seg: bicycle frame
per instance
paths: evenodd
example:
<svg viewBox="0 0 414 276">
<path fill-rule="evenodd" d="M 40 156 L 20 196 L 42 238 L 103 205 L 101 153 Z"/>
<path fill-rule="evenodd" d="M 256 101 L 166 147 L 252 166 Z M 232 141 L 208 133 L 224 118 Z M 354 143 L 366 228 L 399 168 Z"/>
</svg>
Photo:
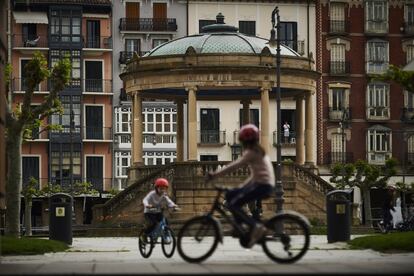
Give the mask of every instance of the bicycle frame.
<svg viewBox="0 0 414 276">
<path fill-rule="evenodd" d="M 151 236 L 155 244 L 157 242 L 158 236 L 159 238 L 162 234 L 165 227 L 166 226 L 167 226 L 166 218 L 164 216 L 163 218 L 157 225 L 154 230 L 150 233 L 149 232 L 149 236 Z"/>
</svg>

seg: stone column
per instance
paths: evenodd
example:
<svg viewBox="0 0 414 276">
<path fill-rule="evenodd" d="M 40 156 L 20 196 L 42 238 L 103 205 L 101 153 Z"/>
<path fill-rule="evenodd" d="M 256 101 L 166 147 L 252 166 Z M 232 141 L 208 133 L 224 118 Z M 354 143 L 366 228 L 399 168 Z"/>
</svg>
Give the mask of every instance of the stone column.
<svg viewBox="0 0 414 276">
<path fill-rule="evenodd" d="M 261 132 L 261 141 L 260 143 L 267 153 L 269 153 L 269 88 L 265 87 L 261 87 L 261 122 L 260 126 Z"/>
<path fill-rule="evenodd" d="M 142 99 L 138 91 L 133 94 L 133 120 L 132 129 L 133 133 L 132 138 L 132 159 L 134 165 L 143 165 L 143 133 L 142 110 Z"/>
<path fill-rule="evenodd" d="M 305 97 L 305 146 L 306 144 L 305 153 L 305 165 L 308 166 L 314 166 L 313 151 L 314 134 L 313 107 L 313 96 L 311 92 L 312 91 L 308 91 Z"/>
<path fill-rule="evenodd" d="M 249 105 L 250 107 L 251 101 L 249 100 L 243 100 L 239 102 L 243 105 L 243 110 L 242 112 L 243 116 L 243 121 L 240 123 L 243 125 L 250 123 L 250 110 Z"/>
<path fill-rule="evenodd" d="M 188 91 L 188 160 L 191 161 L 197 161 L 197 105 L 196 94 L 197 88 L 195 87 L 189 87 L 185 89 Z"/>
<path fill-rule="evenodd" d="M 304 139 L 303 128 L 304 124 L 303 117 L 303 96 L 299 96 L 297 97 L 296 98 L 296 131 L 295 129 L 296 135 L 296 163 L 302 165 L 304 162 Z"/>
<path fill-rule="evenodd" d="M 184 113 L 183 106 L 184 100 L 180 99 L 176 99 L 177 111 L 177 130 L 176 143 L 177 161 L 180 162 L 185 161 L 183 160 L 184 152 L 183 142 L 184 138 L 184 120 L 183 122 L 184 117 Z"/>
</svg>

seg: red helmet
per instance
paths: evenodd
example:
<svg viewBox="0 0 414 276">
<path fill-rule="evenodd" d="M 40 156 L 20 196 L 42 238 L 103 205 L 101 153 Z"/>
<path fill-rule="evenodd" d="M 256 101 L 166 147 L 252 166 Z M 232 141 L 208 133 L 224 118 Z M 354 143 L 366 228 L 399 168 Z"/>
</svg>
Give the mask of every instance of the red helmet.
<svg viewBox="0 0 414 276">
<path fill-rule="evenodd" d="M 157 188 L 161 187 L 165 187 L 168 188 L 169 184 L 168 180 L 164 178 L 157 178 L 155 181 L 155 187 Z"/>
<path fill-rule="evenodd" d="M 257 127 L 253 124 L 247 124 L 241 127 L 239 134 L 239 141 L 244 142 L 255 142 L 259 141 L 259 131 Z"/>
</svg>

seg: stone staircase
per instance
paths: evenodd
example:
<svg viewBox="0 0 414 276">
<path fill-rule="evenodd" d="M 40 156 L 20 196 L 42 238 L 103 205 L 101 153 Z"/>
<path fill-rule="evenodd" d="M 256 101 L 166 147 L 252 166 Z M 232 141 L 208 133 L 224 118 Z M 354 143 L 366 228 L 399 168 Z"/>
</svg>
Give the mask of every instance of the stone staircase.
<svg viewBox="0 0 414 276">
<path fill-rule="evenodd" d="M 132 169 L 130 175 L 134 175 L 136 180 L 124 190 L 103 204 L 94 206 L 93 213 L 93 225 L 100 227 L 110 227 L 126 225 L 142 227 L 143 219 L 143 210 L 142 199 L 151 189 L 155 179 L 159 177 L 166 177 L 171 183 L 169 193 L 174 201 L 181 207 L 181 211 L 166 214 L 173 229 L 178 230 L 186 220 L 192 217 L 209 211 L 217 193 L 214 188 L 215 184 L 231 187 L 236 187 L 248 176 L 249 172 L 248 168 L 242 168 L 211 183 L 205 183 L 205 176 L 208 171 L 214 170 L 229 162 L 176 162 L 162 167 L 154 166 L 146 166 Z M 282 167 L 282 181 L 284 189 L 284 210 L 294 210 L 301 213 L 310 219 L 316 219 L 320 221 L 326 221 L 326 213 L 325 194 L 334 187 L 304 167 L 291 163 L 284 163 Z M 274 215 L 275 211 L 274 196 L 263 201 L 263 214 L 265 218 Z"/>
</svg>

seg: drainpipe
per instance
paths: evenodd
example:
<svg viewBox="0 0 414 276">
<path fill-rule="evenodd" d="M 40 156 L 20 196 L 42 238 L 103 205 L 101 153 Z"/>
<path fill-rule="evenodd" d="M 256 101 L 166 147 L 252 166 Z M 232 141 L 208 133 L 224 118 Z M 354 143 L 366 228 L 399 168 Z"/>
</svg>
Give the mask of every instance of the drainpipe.
<svg viewBox="0 0 414 276">
<path fill-rule="evenodd" d="M 190 35 L 189 34 L 189 17 L 188 19 L 189 15 L 189 0 L 187 0 L 186 7 L 186 18 L 187 22 L 186 23 L 186 36 Z"/>
</svg>

